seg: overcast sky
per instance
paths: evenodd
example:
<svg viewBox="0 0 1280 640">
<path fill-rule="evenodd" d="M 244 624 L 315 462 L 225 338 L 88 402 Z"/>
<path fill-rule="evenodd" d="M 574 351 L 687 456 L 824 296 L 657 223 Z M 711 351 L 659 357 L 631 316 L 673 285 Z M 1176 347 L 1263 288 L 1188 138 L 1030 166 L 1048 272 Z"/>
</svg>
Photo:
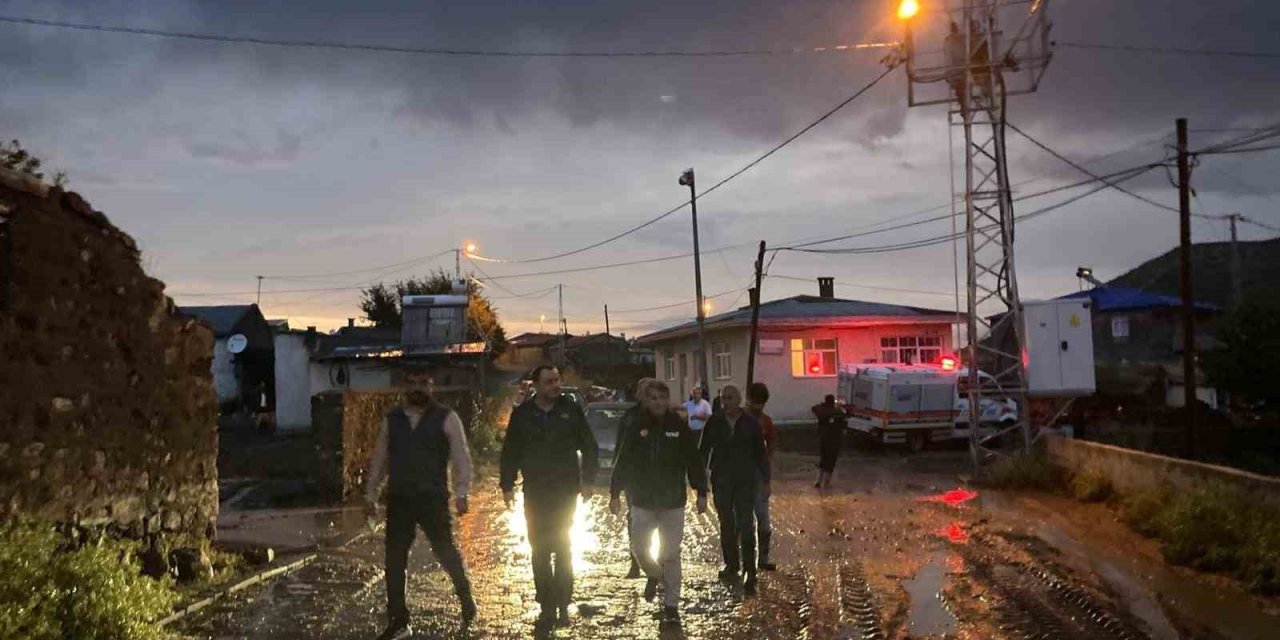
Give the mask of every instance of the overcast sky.
<svg viewBox="0 0 1280 640">
<path fill-rule="evenodd" d="M 682 169 L 695 166 L 701 186 L 711 185 L 805 125 L 881 73 L 883 50 L 728 58 L 462 58 L 203 42 L 0 23 L 0 137 L 18 138 L 143 246 L 146 269 L 166 282 L 179 304 L 252 303 L 257 275 L 288 276 L 367 270 L 353 275 L 263 281 L 265 314 L 330 328 L 358 315 L 356 291 L 270 293 L 275 290 L 341 287 L 453 268 L 452 255 L 397 270 L 369 271 L 475 242 L 483 256 L 533 258 L 587 245 L 669 210 L 688 195 L 676 182 Z M 788 49 L 898 40 L 894 0 L 514 2 L 365 0 L 120 1 L 0 0 L 0 16 L 266 38 L 463 49 L 569 51 Z M 898 220 L 948 202 L 948 128 L 943 107 L 908 108 L 901 69 L 842 111 L 748 173 L 698 202 L 703 250 L 745 245 L 703 257 L 704 288 L 717 311 L 745 303 L 756 241 L 778 246 Z M 1010 98 L 1009 120 L 1076 161 L 1115 154 L 1089 167 L 1105 172 L 1163 158 L 1178 116 L 1190 118 L 1192 147 L 1239 134 L 1205 129 L 1255 127 L 1280 121 L 1280 59 L 1156 55 L 1059 47 L 1038 94 Z M 1049 297 L 1076 289 L 1075 267 L 1090 264 L 1106 280 L 1175 245 L 1178 216 L 1113 192 L 1103 192 L 1019 226 L 1017 252 L 1023 298 Z M 1280 52 L 1280 4 L 1235 0 L 1056 0 L 1050 5 L 1054 39 L 1071 42 Z M 692 316 L 693 306 L 633 312 L 694 299 L 691 258 L 624 268 L 500 280 L 507 290 L 491 288 L 510 335 L 555 324 L 557 297 L 511 298 L 563 283 L 565 313 L 572 332 L 603 329 L 603 304 L 609 303 L 614 331 L 636 334 Z M 806 279 L 834 275 L 841 297 L 953 309 L 951 245 L 854 257 L 781 253 L 770 273 Z M 1197 212 L 1236 212 L 1276 226 L 1279 153 L 1207 157 L 1195 176 Z M 687 210 L 622 240 L 564 260 L 519 265 L 482 264 L 489 276 L 574 268 L 690 252 L 693 243 Z M 1023 193 L 1078 180 L 1082 176 L 1010 133 L 1011 179 Z M 943 221 L 832 245 L 891 244 L 950 232 Z M 1176 192 L 1161 171 L 1130 183 L 1150 198 L 1176 205 Z M 816 282 L 769 279 L 765 299 L 818 291 Z M 1196 221 L 1196 241 L 1225 240 L 1225 222 Z M 1066 192 L 1018 204 L 1024 212 L 1075 194 Z M 1245 239 L 1268 238 L 1269 231 L 1242 225 Z"/>
</svg>

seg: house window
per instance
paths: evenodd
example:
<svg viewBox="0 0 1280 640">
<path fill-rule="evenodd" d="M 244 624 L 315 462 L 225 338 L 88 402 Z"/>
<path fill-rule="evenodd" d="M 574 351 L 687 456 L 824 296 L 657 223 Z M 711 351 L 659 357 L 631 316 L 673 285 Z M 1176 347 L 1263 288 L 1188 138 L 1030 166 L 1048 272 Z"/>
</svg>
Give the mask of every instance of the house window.
<svg viewBox="0 0 1280 640">
<path fill-rule="evenodd" d="M 731 361 L 731 355 L 728 343 L 713 343 L 713 353 L 714 357 L 713 366 L 713 375 L 715 379 L 719 380 L 730 379 L 732 376 Z"/>
<path fill-rule="evenodd" d="M 1130 325 L 1128 315 L 1116 315 L 1111 318 L 1111 334 L 1114 341 L 1120 343 L 1127 342 L 1130 335 Z"/>
<path fill-rule="evenodd" d="M 837 339 L 791 339 L 790 344 L 791 348 L 792 370 L 793 377 L 818 377 L 835 376 L 837 371 Z"/>
<path fill-rule="evenodd" d="M 664 378 L 667 380 L 675 380 L 675 375 L 674 358 L 672 353 L 668 352 L 662 353 L 662 358 L 664 366 Z"/>
<path fill-rule="evenodd" d="M 881 338 L 881 362 L 892 364 L 930 364 L 938 362 L 942 354 L 942 336 L 892 336 Z"/>
</svg>

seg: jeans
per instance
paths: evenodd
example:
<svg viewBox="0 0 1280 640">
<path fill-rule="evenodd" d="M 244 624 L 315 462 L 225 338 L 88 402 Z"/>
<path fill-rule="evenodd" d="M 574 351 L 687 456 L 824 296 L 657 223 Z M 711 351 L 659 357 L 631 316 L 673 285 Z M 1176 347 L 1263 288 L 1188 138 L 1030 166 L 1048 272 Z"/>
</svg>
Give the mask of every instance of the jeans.
<svg viewBox="0 0 1280 640">
<path fill-rule="evenodd" d="M 731 572 L 744 571 L 751 574 L 756 572 L 756 529 L 754 511 L 756 492 L 739 487 L 724 486 L 715 488 L 714 503 L 719 522 L 722 553 L 726 567 Z"/>
<path fill-rule="evenodd" d="M 439 562 L 451 578 L 458 597 L 464 601 L 471 597 L 471 587 L 462 557 L 454 540 L 448 496 L 444 494 L 424 494 L 418 495 L 388 497 L 385 539 L 385 557 L 388 616 L 392 622 L 409 620 L 409 612 L 406 605 L 406 572 L 410 549 L 416 534 L 416 526 L 421 528 Z"/>
<path fill-rule="evenodd" d="M 525 495 L 524 507 L 531 550 L 531 556 L 537 602 L 544 608 L 557 607 L 567 607 L 571 601 L 573 585 L 573 576 L 570 531 L 577 504 L 577 492 L 560 495 Z"/>
<path fill-rule="evenodd" d="M 761 563 L 769 562 L 772 530 L 769 508 L 769 495 L 762 490 L 756 493 L 754 500 L 754 512 L 757 530 L 757 538 L 759 542 L 759 559 Z"/>
<path fill-rule="evenodd" d="M 685 516 L 683 508 L 663 509 L 645 509 L 632 506 L 631 543 L 632 552 L 644 572 L 649 578 L 662 580 L 664 584 L 664 606 L 678 606 L 681 587 L 681 572 L 680 551 Z M 651 557 L 648 551 L 649 542 L 655 529 L 659 537 L 659 555 L 657 559 Z"/>
</svg>

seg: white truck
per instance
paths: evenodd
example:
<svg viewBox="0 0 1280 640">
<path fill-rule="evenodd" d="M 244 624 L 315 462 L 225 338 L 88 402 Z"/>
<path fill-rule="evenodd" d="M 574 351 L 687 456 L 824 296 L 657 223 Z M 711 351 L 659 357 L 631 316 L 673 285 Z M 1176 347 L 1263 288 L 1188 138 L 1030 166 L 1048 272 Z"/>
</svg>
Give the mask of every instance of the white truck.
<svg viewBox="0 0 1280 640">
<path fill-rule="evenodd" d="M 846 365 L 839 370 L 837 396 L 844 399 L 849 428 L 864 433 L 873 441 L 886 444 L 903 443 L 912 451 L 920 451 L 927 443 L 969 438 L 969 403 L 960 381 L 968 379 L 968 370 L 955 368 L 951 359 L 952 366 L 928 365 Z M 1010 425 L 1017 421 L 1017 407 L 1015 402 L 984 399 L 981 403 L 981 430 Z"/>
</svg>

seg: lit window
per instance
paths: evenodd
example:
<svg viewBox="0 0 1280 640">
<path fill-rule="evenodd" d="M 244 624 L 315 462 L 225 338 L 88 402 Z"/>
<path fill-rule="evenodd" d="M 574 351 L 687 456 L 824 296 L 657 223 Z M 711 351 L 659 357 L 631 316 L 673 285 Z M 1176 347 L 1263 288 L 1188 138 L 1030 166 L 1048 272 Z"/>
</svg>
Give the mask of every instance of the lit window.
<svg viewBox="0 0 1280 640">
<path fill-rule="evenodd" d="M 837 341 L 833 339 L 814 340 L 808 339 L 791 339 L 792 377 L 823 377 L 836 375 L 838 365 L 837 356 Z"/>
</svg>

